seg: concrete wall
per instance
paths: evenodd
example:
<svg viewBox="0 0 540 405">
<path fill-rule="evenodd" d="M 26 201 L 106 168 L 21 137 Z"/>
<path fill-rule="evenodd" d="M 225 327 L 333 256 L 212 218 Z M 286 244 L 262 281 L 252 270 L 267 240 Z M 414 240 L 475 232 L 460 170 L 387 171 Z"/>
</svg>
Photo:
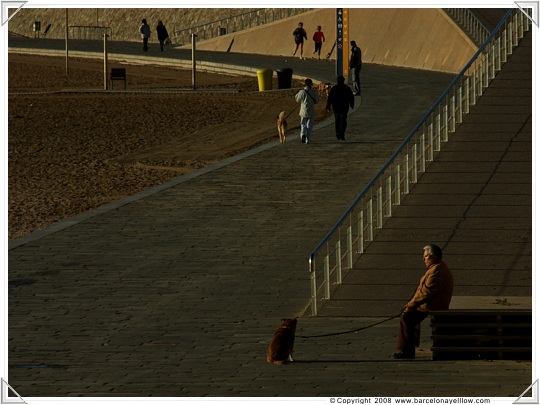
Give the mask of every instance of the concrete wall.
<svg viewBox="0 0 540 405">
<path fill-rule="evenodd" d="M 350 40 L 356 40 L 362 49 L 364 62 L 453 73 L 459 72 L 476 51 L 476 47 L 442 10 L 433 8 L 423 9 L 391 8 L 374 9 L 350 8 Z M 226 51 L 231 47 L 231 52 L 292 56 L 294 45 L 292 34 L 299 21 L 303 22 L 308 34 L 304 56 L 312 56 L 314 47 L 312 37 L 317 25 L 321 25 L 327 39 L 321 55 L 326 56 L 335 40 L 336 35 L 335 20 L 335 9 L 317 9 L 299 15 L 255 28 L 225 35 L 197 43 L 198 49 L 205 50 Z M 110 26 L 113 31 L 113 40 L 140 41 L 138 30 L 141 18 L 147 18 L 152 29 L 160 18 L 171 33 L 175 30 L 213 21 L 248 11 L 248 9 L 203 8 L 197 9 L 140 9 L 136 8 L 116 9 L 69 9 L 69 25 L 95 25 Z M 41 21 L 43 30 L 52 23 L 48 38 L 63 38 L 65 34 L 65 9 L 37 9 L 24 6 L 8 23 L 8 29 L 18 34 L 33 37 L 32 25 L 35 20 Z M 155 34 L 150 41 L 157 42 Z M 337 55 L 335 50 L 332 59 Z"/>
<path fill-rule="evenodd" d="M 350 40 L 355 40 L 362 49 L 364 62 L 379 64 L 414 68 L 453 73 L 459 72 L 477 50 L 476 46 L 441 9 L 350 9 Z M 225 51 L 230 47 L 231 52 L 292 56 L 294 45 L 292 33 L 300 21 L 304 23 L 304 27 L 309 35 L 304 50 L 304 56 L 312 57 L 314 46 L 312 37 L 317 25 L 321 25 L 326 38 L 321 55 L 325 56 L 330 50 L 336 38 L 335 9 L 319 9 L 280 21 L 244 31 L 225 35 L 198 43 L 197 48 L 202 50 Z M 331 59 L 335 59 L 335 49 Z"/>
<path fill-rule="evenodd" d="M 155 30 L 158 21 L 162 20 L 171 35 L 176 30 L 180 30 L 207 23 L 213 22 L 228 17 L 248 12 L 253 9 L 222 8 L 83 8 L 68 8 L 68 25 L 72 26 L 79 25 L 103 26 L 110 27 L 113 33 L 113 40 L 128 41 L 140 41 L 140 35 L 138 31 L 142 19 L 146 18 L 154 34 L 151 40 L 157 42 Z M 51 27 L 45 38 L 65 38 L 65 8 L 31 8 L 31 5 L 26 5 L 13 16 L 8 23 L 8 30 L 18 34 L 34 38 L 34 33 L 32 29 L 34 21 L 41 21 L 42 31 L 51 23 Z"/>
</svg>

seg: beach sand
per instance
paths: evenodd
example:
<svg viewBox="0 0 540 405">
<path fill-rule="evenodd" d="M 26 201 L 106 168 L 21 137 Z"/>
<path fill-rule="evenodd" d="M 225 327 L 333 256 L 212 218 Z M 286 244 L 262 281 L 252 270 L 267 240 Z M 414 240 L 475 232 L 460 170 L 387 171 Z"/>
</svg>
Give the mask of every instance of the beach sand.
<svg viewBox="0 0 540 405">
<path fill-rule="evenodd" d="M 277 140 L 276 116 L 282 109 L 290 114 L 288 140 L 298 142 L 298 109 L 293 97 L 302 83 L 294 80 L 293 89 L 259 92 L 256 75 L 244 77 L 197 73 L 197 92 L 190 91 L 192 84 L 191 71 L 155 66 L 124 66 L 112 63 L 108 67 L 127 67 L 127 91 L 104 92 L 103 61 L 69 59 L 69 78 L 65 78 L 65 58 L 8 54 L 8 159 L 9 239 L 15 239 L 85 211 L 124 197 L 198 169 L 266 142 Z M 318 104 L 318 121 L 327 117 L 324 101 Z M 115 90 L 123 89 L 123 82 L 114 82 Z M 277 89 L 277 80 L 272 87 Z"/>
</svg>

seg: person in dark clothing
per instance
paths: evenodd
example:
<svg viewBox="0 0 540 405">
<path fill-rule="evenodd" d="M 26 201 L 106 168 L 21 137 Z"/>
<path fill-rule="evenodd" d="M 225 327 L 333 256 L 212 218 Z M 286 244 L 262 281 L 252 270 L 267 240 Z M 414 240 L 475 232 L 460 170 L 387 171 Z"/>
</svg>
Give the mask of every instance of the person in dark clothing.
<svg viewBox="0 0 540 405">
<path fill-rule="evenodd" d="M 161 20 L 159 20 L 156 29 L 161 51 L 164 51 L 164 45 L 165 41 L 169 36 L 169 35 L 166 28 Z"/>
<path fill-rule="evenodd" d="M 139 28 L 139 32 L 143 41 L 143 51 L 147 52 L 148 50 L 148 41 L 151 35 L 151 30 L 149 25 L 148 24 L 146 19 L 143 19 L 141 24 Z"/>
<path fill-rule="evenodd" d="M 349 63 L 349 68 L 352 72 L 354 83 L 353 82 L 354 91 L 356 96 L 361 96 L 360 76 L 360 72 L 362 67 L 362 54 L 361 50 L 357 45 L 355 41 L 351 41 L 351 57 Z"/>
<path fill-rule="evenodd" d="M 303 59 L 303 49 L 304 39 L 308 40 L 307 39 L 307 33 L 305 29 L 303 28 L 303 24 L 301 21 L 298 25 L 298 27 L 294 30 L 293 34 L 295 43 L 295 49 L 293 55 L 294 56 L 300 47 L 300 59 Z"/>
<path fill-rule="evenodd" d="M 342 76 L 337 76 L 337 85 L 331 88 L 327 99 L 326 110 L 330 113 L 330 107 L 332 107 L 334 113 L 336 137 L 339 140 L 345 140 L 345 131 L 347 127 L 347 117 L 349 108 L 354 109 L 354 96 L 352 90 L 345 83 L 345 78 Z"/>
</svg>

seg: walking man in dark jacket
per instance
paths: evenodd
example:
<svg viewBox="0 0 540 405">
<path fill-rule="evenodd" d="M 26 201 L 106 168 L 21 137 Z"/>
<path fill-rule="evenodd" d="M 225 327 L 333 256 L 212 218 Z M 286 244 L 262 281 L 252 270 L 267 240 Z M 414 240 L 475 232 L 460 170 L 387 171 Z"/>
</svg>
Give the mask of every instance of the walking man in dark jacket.
<svg viewBox="0 0 540 405">
<path fill-rule="evenodd" d="M 337 76 L 337 85 L 332 87 L 330 90 L 327 101 L 326 110 L 330 113 L 330 105 L 334 111 L 336 138 L 339 140 L 345 140 L 345 131 L 347 127 L 347 117 L 349 108 L 354 109 L 354 96 L 352 90 L 345 83 L 345 78 L 342 76 Z"/>
</svg>

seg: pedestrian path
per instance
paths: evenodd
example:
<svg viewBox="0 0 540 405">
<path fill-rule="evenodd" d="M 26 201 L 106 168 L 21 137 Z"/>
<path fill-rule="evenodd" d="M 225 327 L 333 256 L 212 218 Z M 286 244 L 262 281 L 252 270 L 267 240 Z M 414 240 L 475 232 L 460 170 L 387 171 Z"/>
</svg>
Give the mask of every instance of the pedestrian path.
<svg viewBox="0 0 540 405">
<path fill-rule="evenodd" d="M 317 126 L 310 146 L 295 142 L 260 149 L 140 196 L 69 223 L 66 227 L 10 246 L 9 263 L 9 384 L 22 396 L 225 396 L 279 397 L 324 396 L 518 396 L 530 385 L 531 362 L 448 361 L 443 364 L 430 361 L 428 334 L 423 333 L 423 348 L 415 362 L 389 361 L 395 345 L 397 318 L 357 333 L 328 338 L 298 339 L 295 348 L 296 363 L 283 368 L 265 362 L 265 349 L 282 318 L 301 314 L 309 303 L 309 277 L 307 256 L 451 81 L 448 75 L 369 65 L 362 72 L 364 102 L 350 117 L 347 142 L 336 142 L 332 122 Z M 300 318 L 297 334 L 307 336 L 350 330 L 386 319 L 382 316 L 351 318 L 345 314 L 334 317 Z M 315 79 L 330 81 L 335 75 L 332 65 L 312 62 L 292 69 Z M 420 236 L 403 251 L 396 262 L 420 249 L 424 242 Z M 259 56 L 237 56 L 234 62 L 250 66 Z M 258 65 L 283 67 L 281 60 L 260 59 Z"/>
</svg>

